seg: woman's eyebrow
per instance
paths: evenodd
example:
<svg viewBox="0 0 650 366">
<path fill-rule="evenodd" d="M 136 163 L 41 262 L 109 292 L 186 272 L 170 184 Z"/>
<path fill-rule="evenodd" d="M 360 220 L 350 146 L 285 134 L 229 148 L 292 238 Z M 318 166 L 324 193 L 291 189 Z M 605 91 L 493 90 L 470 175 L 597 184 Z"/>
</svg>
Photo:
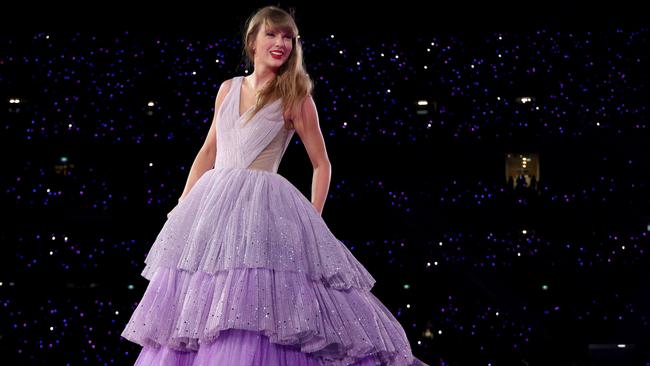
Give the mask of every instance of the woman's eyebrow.
<svg viewBox="0 0 650 366">
<path fill-rule="evenodd" d="M 293 37 L 293 33 L 289 31 L 290 32 L 279 31 L 276 29 L 267 29 L 267 32 L 279 32 Z"/>
</svg>

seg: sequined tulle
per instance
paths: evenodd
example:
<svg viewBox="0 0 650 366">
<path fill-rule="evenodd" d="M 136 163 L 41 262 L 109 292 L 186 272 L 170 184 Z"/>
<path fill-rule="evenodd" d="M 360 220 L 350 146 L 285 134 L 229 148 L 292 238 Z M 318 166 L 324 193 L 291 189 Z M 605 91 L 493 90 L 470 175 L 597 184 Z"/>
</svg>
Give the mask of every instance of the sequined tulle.
<svg viewBox="0 0 650 366">
<path fill-rule="evenodd" d="M 241 77 L 235 78 L 218 115 L 222 118 L 217 125 L 219 154 L 214 168 L 203 174 L 186 197 L 169 215 L 147 255 L 142 275 L 151 282 L 121 335 L 125 338 L 143 346 L 135 365 L 226 365 L 230 366 L 349 365 L 425 365 L 413 356 L 404 330 L 386 307 L 370 292 L 375 280 L 342 242 L 337 239 L 306 197 L 275 170 L 291 134 L 283 134 L 277 108 L 266 108 L 250 122 L 256 125 L 237 130 L 240 119 L 234 106 L 238 100 Z M 249 168 L 264 165 L 270 170 Z M 275 149 L 264 149 L 275 143 Z M 265 156 L 262 162 L 255 156 Z"/>
<path fill-rule="evenodd" d="M 201 271 L 213 274 L 218 271 L 236 268 L 267 268 L 279 271 L 293 271 L 304 274 L 314 281 L 325 281 L 332 287 L 343 290 L 352 287 L 370 289 L 376 281 L 350 252 L 333 234 L 305 196 L 281 175 L 265 171 L 235 168 L 216 168 L 208 171 L 197 181 L 190 194 L 171 212 L 168 220 L 158 235 L 145 261 L 146 265 L 141 275 L 150 280 L 157 267 L 178 268 L 192 272 Z"/>
<path fill-rule="evenodd" d="M 357 289 L 335 290 L 313 281 L 298 273 L 259 269 L 245 268 L 219 272 L 215 275 L 199 272 L 193 273 L 172 269 L 160 269 L 154 276 L 146 293 L 122 336 L 153 349 L 164 344 L 168 354 L 185 354 L 186 357 L 217 340 L 231 329 L 246 330 L 266 336 L 259 342 L 271 343 L 288 351 L 292 350 L 304 353 L 311 359 L 319 360 L 319 365 L 348 365 L 370 356 L 377 364 L 410 365 L 411 357 L 403 332 L 385 307 L 369 292 Z"/>
</svg>

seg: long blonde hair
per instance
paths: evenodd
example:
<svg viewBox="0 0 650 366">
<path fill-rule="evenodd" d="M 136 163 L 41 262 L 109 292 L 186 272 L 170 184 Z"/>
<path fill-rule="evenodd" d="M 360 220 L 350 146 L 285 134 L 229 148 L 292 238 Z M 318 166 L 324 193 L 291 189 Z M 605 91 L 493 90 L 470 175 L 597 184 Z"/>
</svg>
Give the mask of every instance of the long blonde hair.
<svg viewBox="0 0 650 366">
<path fill-rule="evenodd" d="M 292 8 L 289 13 L 275 6 L 265 6 L 259 10 L 246 21 L 243 37 L 244 53 L 246 57 L 246 63 L 249 70 L 254 57 L 253 46 L 258 32 L 263 25 L 271 29 L 277 29 L 290 34 L 292 38 L 293 48 L 287 60 L 279 69 L 275 77 L 266 84 L 258 93 L 255 106 L 245 122 L 246 123 L 260 110 L 268 103 L 282 97 L 282 112 L 293 111 L 307 96 L 312 95 L 314 83 L 307 73 L 304 62 L 301 42 L 297 26 L 294 20 L 294 12 Z"/>
</svg>

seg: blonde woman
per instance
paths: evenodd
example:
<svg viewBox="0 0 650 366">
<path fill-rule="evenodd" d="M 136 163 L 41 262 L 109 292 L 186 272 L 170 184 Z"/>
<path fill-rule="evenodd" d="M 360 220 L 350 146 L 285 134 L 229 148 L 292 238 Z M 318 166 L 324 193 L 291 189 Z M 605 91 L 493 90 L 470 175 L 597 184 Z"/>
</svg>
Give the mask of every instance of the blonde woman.
<svg viewBox="0 0 650 366">
<path fill-rule="evenodd" d="M 298 30 L 292 15 L 277 7 L 270 6 L 260 9 L 247 20 L 243 42 L 245 55 L 253 62 L 254 70 L 250 76 L 237 76 L 223 82 L 216 96 L 214 118 L 204 143 L 193 164 L 183 193 L 148 253 L 142 275 L 151 282 L 122 334 L 124 338 L 143 346 L 135 365 L 295 366 L 320 365 L 424 365 L 413 356 L 403 328 L 384 305 L 370 291 L 376 281 L 328 228 L 321 216 L 330 183 L 331 169 L 312 93 L 313 83 L 305 70 Z M 295 131 L 299 135 L 313 166 L 311 201 L 276 171 Z"/>
</svg>

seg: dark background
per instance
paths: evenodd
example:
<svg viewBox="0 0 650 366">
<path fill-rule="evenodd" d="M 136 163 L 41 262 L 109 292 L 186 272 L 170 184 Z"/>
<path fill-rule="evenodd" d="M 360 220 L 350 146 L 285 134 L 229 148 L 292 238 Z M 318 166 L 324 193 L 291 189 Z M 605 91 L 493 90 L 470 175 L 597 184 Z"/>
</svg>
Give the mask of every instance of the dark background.
<svg viewBox="0 0 650 366">
<path fill-rule="evenodd" d="M 629 239 L 648 225 L 650 155 L 647 132 L 628 129 L 635 122 L 622 119 L 603 130 L 567 123 L 567 127 L 584 132 L 583 137 L 557 136 L 549 130 L 485 128 L 481 142 L 465 134 L 453 139 L 453 126 L 421 134 L 417 142 L 375 135 L 366 141 L 351 135 L 326 136 L 334 169 L 333 197 L 326 205 L 324 217 L 336 235 L 346 241 L 379 282 L 373 292 L 400 318 L 413 342 L 423 339 L 424 344 L 414 347 L 415 354 L 431 365 L 474 365 L 497 361 L 501 365 L 600 365 L 648 365 L 650 345 L 648 331 L 648 238 Z M 5 193 L 2 203 L 6 216 L 2 229 L 1 347 L 11 364 L 131 364 L 139 348 L 116 337 L 147 283 L 139 275 L 141 260 L 188 174 L 175 168 L 190 164 L 205 128 L 145 122 L 138 131 L 174 131 L 179 138 L 167 144 L 152 140 L 142 145 L 102 138 L 24 140 L 31 113 L 12 114 L 3 108 L 0 150 L 5 159 L 1 181 Z M 481 40 L 492 32 L 504 31 L 511 35 L 542 29 L 565 31 L 603 30 L 607 40 L 616 39 L 617 30 L 649 25 L 639 2 L 530 2 L 399 2 L 382 4 L 329 1 L 325 3 L 279 2 L 285 9 L 294 5 L 301 32 L 310 42 L 333 32 L 347 45 L 361 45 L 398 40 L 401 48 L 418 43 L 418 37 L 456 37 L 464 41 L 468 55 L 482 47 Z M 19 43 L 2 51 L 30 55 L 48 54 L 42 49 L 31 49 L 29 40 L 35 33 L 54 31 L 56 41 L 70 39 L 75 32 L 99 34 L 109 43 L 113 37 L 144 44 L 152 38 L 179 39 L 189 36 L 209 42 L 217 37 L 238 39 L 244 19 L 265 1 L 226 5 L 219 2 L 147 3 L 105 2 L 76 5 L 61 3 L 8 4 L 1 14 L 3 37 Z M 51 169 L 62 154 L 73 158 L 90 195 L 100 200 L 113 193 L 109 211 L 84 206 L 85 201 L 48 201 L 38 194 L 33 202 L 15 203 L 13 187 L 18 185 L 26 198 L 33 186 L 14 181 L 59 183 Z M 550 191 L 509 193 L 484 206 L 476 206 L 471 196 L 482 180 L 492 193 L 503 187 L 503 155 L 508 151 L 534 150 L 542 155 L 543 181 Z M 30 97 L 35 110 L 42 111 L 52 94 L 42 91 L 48 82 L 29 79 L 42 68 L 35 64 L 15 68 L 7 62 L 0 85 L 3 101 L 18 91 Z M 207 92 L 191 101 L 208 118 L 214 89 L 157 79 L 177 71 L 168 66 L 143 84 L 142 99 L 157 95 L 176 107 L 173 90 Z M 472 101 L 450 97 L 442 86 L 424 79 L 402 84 L 395 92 L 409 101 L 429 92 L 457 116 L 451 122 L 464 122 Z M 309 196 L 310 166 L 301 144 L 290 145 L 279 171 Z M 633 53 L 644 61 L 632 76 L 643 89 L 627 101 L 634 106 L 647 97 L 647 54 L 642 47 Z M 337 78 L 336 68 L 326 66 L 313 70 L 340 87 L 370 88 L 357 81 Z M 70 233 L 74 240 L 54 259 L 50 259 L 47 236 Z M 590 348 L 598 344 L 611 344 L 630 342 L 636 347 L 628 353 Z M 321 83 L 315 94 L 323 108 L 336 95 Z M 459 204 L 440 203 L 446 189 L 458 189 Z M 424 257 L 445 263 L 440 270 L 422 268 Z M 446 329 L 443 337 L 423 338 L 423 329 Z M 163 171 L 142 169 L 151 159 L 165 163 Z M 629 256 L 619 253 L 621 243 L 639 244 Z M 616 177 L 616 189 L 611 194 L 601 177 Z M 312 45 L 311 66 L 324 59 L 314 57 L 325 45 Z M 579 196 L 571 204 L 551 199 L 564 194 Z M 80 45 L 56 43 L 54 55 Z M 231 69 L 210 75 L 216 81 L 232 75 Z M 157 187 L 162 181 L 167 185 L 149 196 L 142 187 Z M 582 188 L 595 186 L 597 193 L 581 195 Z M 526 253 L 522 261 L 515 261 L 513 249 Z M 404 192 L 410 201 L 386 198 Z M 477 335 L 468 337 L 471 324 L 478 324 Z M 47 329 L 52 318 L 58 326 L 53 334 Z M 520 235 L 523 227 L 533 234 L 531 239 Z M 526 93 L 525 87 L 511 92 L 511 96 Z M 61 318 L 70 319 L 67 329 L 60 323 Z M 6 283 L 13 280 L 19 285 L 7 289 Z M 386 191 L 378 190 L 376 182 L 382 181 Z M 507 244 L 491 241 L 490 233 Z M 413 291 L 400 290 L 407 281 Z M 611 317 L 626 314 L 621 322 Z M 546 283 L 552 291 L 539 290 Z M 61 341 L 51 350 L 46 345 Z M 405 302 L 415 305 L 407 312 Z M 132 283 L 136 291 L 124 290 Z M 640 122 L 647 122 L 647 109 Z M 579 156 L 579 167 L 571 162 Z"/>
</svg>

